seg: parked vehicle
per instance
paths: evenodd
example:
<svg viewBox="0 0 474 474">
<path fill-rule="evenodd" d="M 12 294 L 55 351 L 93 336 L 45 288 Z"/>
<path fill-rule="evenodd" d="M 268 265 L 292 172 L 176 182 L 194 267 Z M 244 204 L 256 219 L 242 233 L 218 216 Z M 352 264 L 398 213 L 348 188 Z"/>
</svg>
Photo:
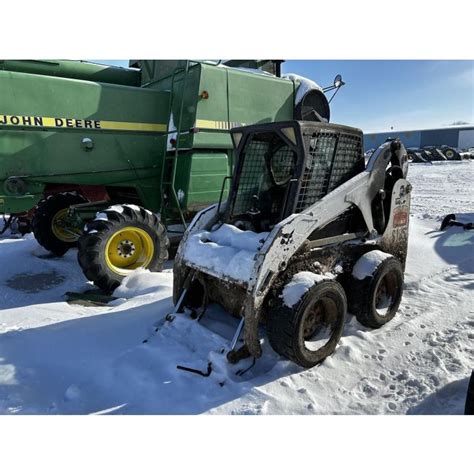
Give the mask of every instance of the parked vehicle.
<svg viewBox="0 0 474 474">
<path fill-rule="evenodd" d="M 304 367 L 313 367 L 334 351 L 341 336 L 348 307 L 362 324 L 374 328 L 381 327 L 395 316 L 402 297 L 404 269 L 407 251 L 411 188 L 407 180 L 408 158 L 404 146 L 396 139 L 389 139 L 375 151 L 365 166 L 361 130 L 340 125 L 312 122 L 287 121 L 234 128 L 232 132 L 235 148 L 236 164 L 231 180 L 229 197 L 197 214 L 180 243 L 174 265 L 174 312 L 168 316 L 169 322 L 182 312 L 201 319 L 210 303 L 218 304 L 241 320 L 226 358 L 233 363 L 248 356 L 261 357 L 262 351 L 258 329 L 260 323 L 265 323 L 270 344 L 276 352 Z M 237 347 L 242 332 L 244 344 Z"/>
</svg>

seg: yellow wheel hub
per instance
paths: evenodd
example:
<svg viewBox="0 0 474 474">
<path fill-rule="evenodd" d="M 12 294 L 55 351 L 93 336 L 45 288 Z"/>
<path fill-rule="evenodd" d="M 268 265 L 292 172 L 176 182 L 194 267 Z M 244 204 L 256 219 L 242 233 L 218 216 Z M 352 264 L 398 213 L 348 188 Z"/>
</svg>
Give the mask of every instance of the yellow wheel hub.
<svg viewBox="0 0 474 474">
<path fill-rule="evenodd" d="M 153 258 L 154 252 L 154 244 L 150 235 L 143 229 L 136 227 L 128 226 L 114 233 L 107 242 L 105 250 L 105 257 L 107 266 L 114 272 L 121 275 L 126 275 L 131 271 L 138 268 L 147 268 Z"/>
<path fill-rule="evenodd" d="M 64 242 L 75 242 L 78 240 L 80 233 L 79 229 L 68 228 L 65 222 L 67 215 L 68 208 L 66 208 L 57 212 L 53 217 L 51 224 L 51 229 L 54 235 L 60 240 Z"/>
</svg>

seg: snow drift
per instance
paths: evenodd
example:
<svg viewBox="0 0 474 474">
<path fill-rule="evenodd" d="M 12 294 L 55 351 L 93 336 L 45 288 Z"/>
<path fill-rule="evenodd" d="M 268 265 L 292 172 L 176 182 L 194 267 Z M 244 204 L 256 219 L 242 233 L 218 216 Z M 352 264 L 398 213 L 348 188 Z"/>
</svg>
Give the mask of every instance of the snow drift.
<svg viewBox="0 0 474 474">
<path fill-rule="evenodd" d="M 238 322 L 216 306 L 210 307 L 200 324 L 183 315 L 169 325 L 162 319 L 171 309 L 172 272 L 168 270 L 161 274 L 140 271 L 131 273 L 114 294 L 119 298 L 105 307 L 68 305 L 64 292 L 92 289 L 77 264 L 75 250 L 60 259 L 49 259 L 32 237 L 2 236 L 0 243 L 0 413 L 37 414 L 91 413 L 144 414 L 160 413 L 283 414 L 462 414 L 470 372 L 474 365 L 474 311 L 472 305 L 474 286 L 474 232 L 452 227 L 441 233 L 438 229 L 443 216 L 454 211 L 461 221 L 474 221 L 474 197 L 472 193 L 473 162 L 437 165 L 410 164 L 410 180 L 413 185 L 413 196 L 409 246 L 403 299 L 397 316 L 382 329 L 370 330 L 361 326 L 348 314 L 343 336 L 335 353 L 318 366 L 306 371 L 278 357 L 267 344 L 262 330 L 263 356 L 243 377 L 236 374 L 239 368 L 247 369 L 252 361 L 243 361 L 236 367 L 228 365 L 221 350 L 227 347 Z M 199 253 L 208 244 L 231 249 L 234 257 L 240 252 L 255 253 L 263 236 L 247 239 L 243 234 L 224 228 L 208 242 L 196 243 Z M 214 370 L 209 378 L 177 370 L 177 364 L 205 370 L 210 360 Z M 23 288 L 15 284 L 27 275 Z"/>
</svg>

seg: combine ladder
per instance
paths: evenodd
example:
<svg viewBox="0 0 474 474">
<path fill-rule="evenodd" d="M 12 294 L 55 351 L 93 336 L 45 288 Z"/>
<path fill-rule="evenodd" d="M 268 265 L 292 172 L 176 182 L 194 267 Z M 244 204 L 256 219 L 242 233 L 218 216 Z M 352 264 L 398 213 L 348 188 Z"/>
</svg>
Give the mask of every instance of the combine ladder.
<svg viewBox="0 0 474 474">
<path fill-rule="evenodd" d="M 176 68 L 173 72 L 171 82 L 171 90 L 169 108 L 171 117 L 173 106 L 175 91 L 176 77 L 183 72 L 181 97 L 179 107 L 178 121 L 175 123 L 173 116 L 173 122 L 175 127 L 175 131 L 168 130 L 166 139 L 164 145 L 164 157 L 162 165 L 160 186 L 161 190 L 161 214 L 163 222 L 167 228 L 166 219 L 167 196 L 166 193 L 168 190 L 171 200 L 171 202 L 178 211 L 180 220 L 185 230 L 186 228 L 186 222 L 176 190 L 175 185 L 180 148 L 181 137 L 192 132 L 189 130 L 183 132 L 182 128 L 182 124 L 185 95 L 190 65 L 190 61 L 186 59 L 186 63 L 184 67 Z M 168 155 L 168 141 L 170 133 L 176 133 L 176 142 L 173 154 Z M 170 163 L 171 171 L 168 167 Z M 168 232 L 172 232 L 168 228 Z"/>
</svg>

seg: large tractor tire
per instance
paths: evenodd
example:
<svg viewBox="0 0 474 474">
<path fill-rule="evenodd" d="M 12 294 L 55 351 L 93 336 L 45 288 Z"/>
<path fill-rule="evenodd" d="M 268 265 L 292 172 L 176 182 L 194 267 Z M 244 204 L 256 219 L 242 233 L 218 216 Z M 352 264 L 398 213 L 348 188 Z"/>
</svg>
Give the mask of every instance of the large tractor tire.
<svg viewBox="0 0 474 474">
<path fill-rule="evenodd" d="M 342 334 L 347 308 L 346 298 L 344 290 L 338 282 L 329 280 L 319 282 L 309 289 L 293 307 L 286 306 L 282 297 L 278 298 L 277 304 L 269 310 L 266 326 L 270 344 L 277 353 L 303 367 L 308 368 L 315 366 L 333 353 Z"/>
<path fill-rule="evenodd" d="M 394 317 L 397 311 L 401 301 L 403 290 L 403 269 L 400 261 L 391 255 L 377 264 L 371 275 L 367 276 L 361 280 L 352 276 L 346 287 L 347 293 L 349 311 L 354 314 L 359 322 L 365 326 L 373 328 L 380 328 Z M 368 254 L 361 257 L 365 259 Z"/>
<path fill-rule="evenodd" d="M 49 195 L 38 203 L 31 224 L 32 230 L 36 239 L 40 245 L 57 256 L 62 256 L 71 248 L 76 246 L 78 238 L 78 234 L 81 233 L 81 229 L 68 229 L 64 224 L 64 219 L 70 206 L 87 202 L 83 196 L 75 192 L 65 192 Z"/>
<path fill-rule="evenodd" d="M 111 292 L 118 286 L 124 278 L 134 270 L 140 268 L 145 268 L 151 271 L 160 271 L 168 257 L 169 241 L 164 227 L 160 222 L 157 216 L 143 208 L 133 205 L 123 205 L 121 206 L 113 206 L 105 210 L 94 220 L 87 224 L 86 228 L 78 243 L 78 261 L 86 277 L 104 291 Z"/>
</svg>

